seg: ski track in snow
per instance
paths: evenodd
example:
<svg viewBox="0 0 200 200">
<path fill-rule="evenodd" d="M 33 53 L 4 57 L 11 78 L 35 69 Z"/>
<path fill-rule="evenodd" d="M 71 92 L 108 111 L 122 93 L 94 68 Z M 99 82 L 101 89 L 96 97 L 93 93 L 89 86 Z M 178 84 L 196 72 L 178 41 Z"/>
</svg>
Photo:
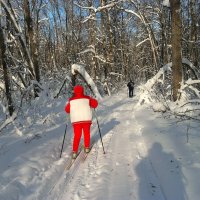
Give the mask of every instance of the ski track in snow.
<svg viewBox="0 0 200 200">
<path fill-rule="evenodd" d="M 8 133 L 1 137 L 0 144 L 0 168 L 1 172 L 0 181 L 0 200 L 199 200 L 199 184 L 200 170 L 199 123 L 191 121 L 185 121 L 181 122 L 169 113 L 157 113 L 152 111 L 150 105 L 144 105 L 140 108 L 136 107 L 140 94 L 129 99 L 124 88 L 119 93 L 109 97 L 105 97 L 97 109 L 97 115 L 101 130 L 106 154 L 103 154 L 102 146 L 95 117 L 94 116 L 91 132 L 91 141 L 94 141 L 94 146 L 84 162 L 82 153 L 68 172 L 64 170 L 71 158 L 71 150 L 73 131 L 64 111 L 63 110 L 65 100 L 53 102 L 44 113 L 49 113 L 45 119 L 41 118 L 46 114 L 39 116 L 41 120 L 33 126 L 25 125 L 24 129 L 20 126 L 25 134 L 21 137 L 17 136 L 13 133 L 9 134 L 9 128 Z M 66 121 L 68 125 L 65 143 L 63 151 L 62 158 L 60 159 L 60 153 Z"/>
<path fill-rule="evenodd" d="M 62 200 L 100 200 L 104 199 L 109 200 L 109 199 L 122 200 L 140 199 L 147 200 L 163 200 L 165 199 L 156 174 L 149 160 L 145 157 L 147 153 L 144 142 L 142 138 L 142 128 L 135 118 L 133 110 L 136 99 L 132 98 L 133 99 L 126 98 L 126 94 L 124 92 L 122 96 L 120 93 L 121 99 L 118 95 L 112 96 L 112 104 L 110 104 L 110 99 L 101 106 L 101 110 L 98 114 L 99 118 L 100 126 L 102 130 L 103 140 L 106 154 L 103 154 L 102 148 L 100 140 L 96 136 L 96 143 L 86 160 L 80 164 L 79 168 L 70 182 L 62 191 Z M 110 126 L 103 123 L 106 116 L 106 121 L 115 121 L 115 126 L 107 130 L 101 126 L 108 127 Z M 144 161 L 141 166 L 140 162 L 142 158 Z M 130 132 L 129 126 L 133 127 L 132 131 Z M 146 181 L 142 183 L 141 184 L 141 179 Z"/>
</svg>

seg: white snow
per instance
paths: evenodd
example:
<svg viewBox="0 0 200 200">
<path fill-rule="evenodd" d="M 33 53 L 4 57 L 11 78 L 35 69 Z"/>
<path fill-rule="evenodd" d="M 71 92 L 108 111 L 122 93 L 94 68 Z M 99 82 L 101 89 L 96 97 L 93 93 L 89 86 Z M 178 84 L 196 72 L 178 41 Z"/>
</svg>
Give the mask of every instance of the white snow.
<svg viewBox="0 0 200 200">
<path fill-rule="evenodd" d="M 5 86 L 3 82 L 1 80 L 0 83 L 0 87 L 3 91 L 5 88 Z"/>
<path fill-rule="evenodd" d="M 93 92 L 98 100 L 101 100 L 102 98 L 93 80 L 90 76 L 85 69 L 85 65 L 84 64 L 80 64 L 76 63 L 78 64 L 74 64 L 71 66 L 72 74 L 76 74 L 76 72 L 80 72 L 78 73 L 81 74 L 87 83 L 91 88 Z"/>
<path fill-rule="evenodd" d="M 99 135 L 96 119 L 94 117 L 91 134 L 91 138 L 94 143 L 93 149 L 84 162 L 80 158 L 77 162 L 67 173 L 64 169 L 70 157 L 72 138 L 72 129 L 70 124 L 68 123 L 67 131 L 63 154 L 61 159 L 59 158 L 66 122 L 70 121 L 64 111 L 64 107 L 67 100 L 59 100 L 57 99 L 42 110 L 47 116 L 38 116 L 38 122 L 29 126 L 27 122 L 17 128 L 24 134 L 21 137 L 14 133 L 17 130 L 6 127 L 1 134 L 0 139 L 0 200 L 7 200 L 103 200 L 199 200 L 200 192 L 199 188 L 200 172 L 200 139 L 199 135 L 200 129 L 199 123 L 191 120 L 190 121 L 180 120 L 167 113 L 154 112 L 149 106 L 145 105 L 136 107 L 140 94 L 136 92 L 134 98 L 127 98 L 126 84 L 123 89 L 116 94 L 108 97 L 103 98 L 97 110 L 97 114 L 106 154 L 103 154 L 102 146 Z"/>
<path fill-rule="evenodd" d="M 170 3 L 169 0 L 163 0 L 163 6 L 170 7 Z"/>
<path fill-rule="evenodd" d="M 137 44 L 136 47 L 140 46 L 142 44 L 147 41 L 149 41 L 149 38 L 146 39 Z"/>
</svg>

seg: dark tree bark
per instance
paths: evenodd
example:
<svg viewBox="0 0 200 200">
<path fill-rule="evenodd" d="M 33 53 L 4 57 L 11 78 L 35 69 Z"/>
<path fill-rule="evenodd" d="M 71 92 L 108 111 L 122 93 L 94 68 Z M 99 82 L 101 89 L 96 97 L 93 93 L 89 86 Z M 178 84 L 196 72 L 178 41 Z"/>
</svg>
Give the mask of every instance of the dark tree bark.
<svg viewBox="0 0 200 200">
<path fill-rule="evenodd" d="M 17 22 L 16 17 L 17 16 L 13 15 L 12 8 L 10 7 L 8 7 L 12 5 L 10 3 L 9 6 L 3 1 L 2 3 L 1 1 L 2 5 L 2 6 L 6 13 L 6 17 L 11 21 L 11 25 L 12 24 L 14 29 L 18 35 L 19 41 L 21 45 L 22 49 L 23 52 L 28 63 L 28 67 L 30 74 L 31 78 L 33 78 L 34 80 L 35 75 L 34 71 L 34 67 L 29 51 L 28 52 L 26 44 L 22 36 L 21 30 L 20 30 Z"/>
<path fill-rule="evenodd" d="M 182 67 L 181 48 L 182 29 L 181 27 L 180 8 L 180 0 L 170 0 L 172 20 L 172 35 L 171 39 L 172 47 L 172 85 L 173 99 L 175 102 L 178 98 L 179 90 L 181 85 L 182 77 Z"/>
<path fill-rule="evenodd" d="M 90 48 L 94 51 L 91 51 L 89 58 L 89 63 L 91 67 L 91 75 L 94 80 L 96 80 L 97 74 L 97 60 L 95 56 L 96 56 L 96 22 L 93 20 L 89 20 L 88 24 L 89 40 L 89 44 Z M 96 15 L 94 11 L 93 10 L 89 10 L 89 14 L 95 18 L 96 18 Z M 91 7 L 93 6 L 93 2 L 90 0 L 88 0 L 88 6 Z"/>
<path fill-rule="evenodd" d="M 197 23 L 198 25 L 197 21 L 198 17 L 196 16 L 195 9 L 195 0 L 190 0 L 190 6 L 189 4 L 190 9 L 191 21 L 191 26 L 190 30 L 191 30 L 190 34 L 190 38 L 191 42 L 189 46 L 190 56 L 195 66 L 198 66 L 198 52 L 196 42 L 198 38 L 197 33 Z"/>
<path fill-rule="evenodd" d="M 1 25 L 1 18 L 0 21 L 0 56 L 1 54 L 0 65 L 4 66 L 3 67 L 3 74 L 5 86 L 7 102 L 8 102 L 8 108 L 10 116 L 12 116 L 13 112 L 14 112 L 14 108 L 13 103 L 11 91 L 11 86 L 9 74 L 8 68 L 6 60 L 6 47 L 4 33 L 3 29 Z"/>
<path fill-rule="evenodd" d="M 38 52 L 36 39 L 36 35 L 34 31 L 34 23 L 31 15 L 30 6 L 29 0 L 24 0 L 24 15 L 25 21 L 27 28 L 27 34 L 26 36 L 27 40 L 27 44 L 29 44 L 31 55 L 33 61 L 35 76 L 35 78 L 39 84 L 40 80 L 40 72 L 38 58 Z M 38 96 L 39 90 L 38 88 L 35 88 L 35 96 Z"/>
<path fill-rule="evenodd" d="M 106 62 L 104 65 L 104 75 L 106 79 L 109 75 L 109 71 L 110 73 L 113 69 L 113 37 L 111 27 L 111 22 L 109 14 L 107 9 L 105 9 L 101 11 L 101 28 L 103 40 L 103 53 L 106 60 Z M 101 5 L 102 7 L 107 5 L 108 0 L 101 0 Z"/>
</svg>

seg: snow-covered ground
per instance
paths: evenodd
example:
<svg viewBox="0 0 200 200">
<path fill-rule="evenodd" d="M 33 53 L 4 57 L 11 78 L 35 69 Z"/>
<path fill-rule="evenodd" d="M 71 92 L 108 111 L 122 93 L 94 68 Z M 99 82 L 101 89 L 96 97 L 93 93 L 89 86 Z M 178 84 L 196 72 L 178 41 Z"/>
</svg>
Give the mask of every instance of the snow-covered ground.
<svg viewBox="0 0 200 200">
<path fill-rule="evenodd" d="M 58 101 L 51 104 L 43 111 L 44 115 L 32 116 L 39 118 L 38 122 L 33 125 L 27 125 L 31 118 L 26 120 L 27 123 L 11 131 L 9 128 L 4 130 L 4 134 L 0 138 L 0 200 L 103 200 L 165 200 L 199 200 L 200 192 L 199 188 L 200 172 L 200 128 L 199 123 L 190 121 L 182 121 L 166 113 L 164 114 L 153 112 L 149 106 L 144 107 L 135 107 L 139 98 L 137 94 L 132 98 L 127 98 L 126 87 L 117 94 L 102 99 L 98 108 L 97 113 L 103 139 L 106 154 L 103 154 L 102 146 L 98 131 L 97 123 L 95 117 L 92 127 L 91 137 L 94 142 L 94 147 L 84 162 L 80 155 L 70 170 L 66 172 L 65 167 L 70 159 L 72 136 L 71 124 L 68 124 L 64 151 L 61 159 L 59 158 L 67 117 L 64 111 L 65 101 Z M 22 132 L 24 136 L 17 136 L 16 131 Z"/>
</svg>

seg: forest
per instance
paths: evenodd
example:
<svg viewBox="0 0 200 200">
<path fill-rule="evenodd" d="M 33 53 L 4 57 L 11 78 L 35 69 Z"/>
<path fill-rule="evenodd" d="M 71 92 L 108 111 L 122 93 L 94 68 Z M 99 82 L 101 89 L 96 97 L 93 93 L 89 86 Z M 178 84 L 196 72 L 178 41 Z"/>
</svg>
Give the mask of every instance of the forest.
<svg viewBox="0 0 200 200">
<path fill-rule="evenodd" d="M 0 131 L 18 117 L 25 118 L 27 109 L 34 101 L 44 96 L 50 100 L 64 96 L 68 97 L 71 93 L 74 84 L 83 81 L 79 73 L 71 73 L 72 64 L 81 64 L 95 83 L 102 96 L 110 95 L 116 91 L 125 83 L 132 79 L 143 93 L 139 102 L 141 104 L 148 100 L 162 102 L 166 110 L 172 110 L 167 102 L 176 102 L 182 108 L 186 106 L 185 110 L 176 114 L 183 117 L 199 120 L 200 86 L 200 0 L 195 0 L 67 0 L 0 0 L 0 127 Z M 187 105 L 194 105 L 192 108 Z"/>
</svg>

